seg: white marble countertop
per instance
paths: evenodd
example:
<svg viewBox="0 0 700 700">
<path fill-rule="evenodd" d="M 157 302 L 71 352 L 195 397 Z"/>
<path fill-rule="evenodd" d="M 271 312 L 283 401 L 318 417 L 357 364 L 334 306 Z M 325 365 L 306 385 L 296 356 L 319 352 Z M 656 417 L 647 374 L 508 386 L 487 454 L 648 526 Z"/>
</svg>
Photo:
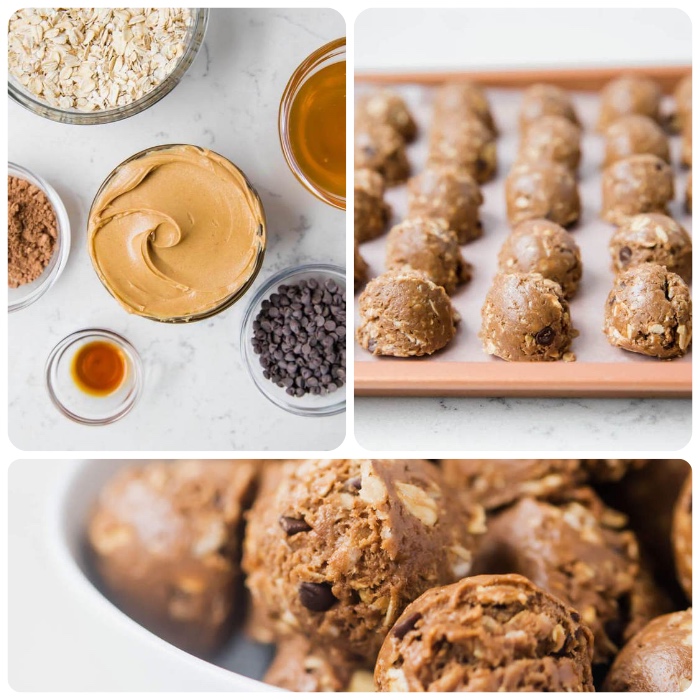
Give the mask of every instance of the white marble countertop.
<svg viewBox="0 0 700 700">
<path fill-rule="evenodd" d="M 537 66 L 691 63 L 691 23 L 687 14 L 677 9 L 507 9 L 413 10 L 367 10 L 358 17 L 355 27 L 355 63 L 357 70 L 472 69 L 492 69 Z M 355 398 L 355 439 L 367 450 L 425 450 L 435 457 L 434 451 L 497 450 L 672 450 L 684 447 L 691 437 L 691 400 L 663 400 L 521 399 Z"/>
<path fill-rule="evenodd" d="M 128 315 L 108 294 L 92 269 L 86 246 L 86 219 L 91 200 L 106 175 L 120 162 L 142 148 L 179 141 L 213 148 L 239 165 L 258 189 L 266 209 L 269 239 L 265 263 L 252 291 L 276 272 L 291 265 L 318 261 L 345 264 L 345 214 L 317 200 L 298 183 L 284 161 L 277 134 L 277 113 L 281 94 L 293 70 L 307 55 L 331 39 L 346 35 L 344 19 L 334 10 L 213 10 L 203 48 L 181 83 L 156 106 L 124 121 L 102 126 L 73 126 L 60 124 L 38 117 L 11 102 L 9 106 L 9 159 L 46 178 L 63 198 L 70 216 L 73 239 L 67 266 L 54 288 L 32 306 L 9 317 L 9 435 L 15 446 L 24 450 L 329 450 L 342 443 L 345 433 L 345 414 L 320 419 L 300 418 L 275 407 L 260 394 L 248 376 L 239 349 L 239 330 L 249 293 L 239 304 L 209 320 L 189 325 L 164 325 Z M 72 332 L 85 327 L 108 328 L 126 336 L 142 354 L 146 371 L 146 386 L 140 402 L 126 418 L 112 425 L 98 428 L 78 425 L 63 417 L 51 404 L 44 385 L 44 362 L 55 343 Z"/>
</svg>

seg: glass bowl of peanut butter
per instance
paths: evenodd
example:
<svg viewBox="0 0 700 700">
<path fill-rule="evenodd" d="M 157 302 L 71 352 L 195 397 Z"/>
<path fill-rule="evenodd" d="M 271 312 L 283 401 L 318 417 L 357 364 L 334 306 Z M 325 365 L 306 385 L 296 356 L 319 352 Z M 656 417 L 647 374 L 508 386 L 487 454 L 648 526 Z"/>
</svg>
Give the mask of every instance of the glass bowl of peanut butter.
<svg viewBox="0 0 700 700">
<path fill-rule="evenodd" d="M 225 157 L 208 149 L 186 144 L 172 144 L 153 147 L 137 153 L 115 168 L 99 189 L 92 204 L 88 220 L 88 249 L 96 273 L 108 291 L 127 312 L 160 322 L 179 323 L 201 320 L 219 313 L 233 304 L 245 294 L 260 271 L 266 248 L 266 224 L 263 206 L 259 196 L 243 172 Z"/>
</svg>

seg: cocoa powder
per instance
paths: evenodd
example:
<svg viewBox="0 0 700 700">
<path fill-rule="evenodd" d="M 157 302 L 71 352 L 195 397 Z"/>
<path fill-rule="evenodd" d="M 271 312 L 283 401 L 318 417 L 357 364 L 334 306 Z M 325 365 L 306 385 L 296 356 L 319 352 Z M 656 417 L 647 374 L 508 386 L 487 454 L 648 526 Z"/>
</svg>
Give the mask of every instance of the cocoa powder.
<svg viewBox="0 0 700 700">
<path fill-rule="evenodd" d="M 57 241 L 57 217 L 49 200 L 43 191 L 26 180 L 8 175 L 8 286 L 14 288 L 30 283 L 39 277 L 51 260 Z"/>
</svg>

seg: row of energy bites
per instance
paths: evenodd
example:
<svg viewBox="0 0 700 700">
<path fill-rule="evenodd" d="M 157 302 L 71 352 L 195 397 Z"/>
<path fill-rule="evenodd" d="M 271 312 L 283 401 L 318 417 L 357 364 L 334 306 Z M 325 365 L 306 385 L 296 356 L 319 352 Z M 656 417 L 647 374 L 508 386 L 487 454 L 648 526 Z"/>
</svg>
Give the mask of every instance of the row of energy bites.
<svg viewBox="0 0 700 700">
<path fill-rule="evenodd" d="M 674 180 L 667 131 L 682 132 L 682 165 L 691 166 L 691 83 L 689 75 L 676 88 L 673 114 L 663 115 L 661 88 L 648 78 L 625 75 L 609 83 L 602 91 L 598 126 L 605 138 L 602 184 L 602 218 L 618 227 L 609 243 L 612 268 L 617 275 L 605 308 L 603 330 L 612 346 L 662 359 L 685 355 L 692 333 L 690 292 L 692 245 L 688 232 L 668 215 L 667 205 L 674 195 Z M 386 246 L 386 272 L 368 283 L 359 300 L 360 322 L 357 334 L 358 343 L 373 354 L 405 357 L 429 355 L 446 346 L 454 338 L 459 318 L 448 297 L 472 276 L 459 248 L 483 235 L 479 211 L 483 198 L 479 184 L 495 177 L 497 129 L 484 91 L 472 82 L 448 83 L 435 91 L 426 170 L 408 180 L 408 218 L 390 230 Z M 521 139 L 517 159 L 505 181 L 506 212 L 513 230 L 500 251 L 497 273 L 482 310 L 481 339 L 485 352 L 512 361 L 576 359 L 570 349 L 575 335 L 568 302 L 575 292 L 582 274 L 580 247 L 566 228 L 578 222 L 581 209 L 577 177 L 581 153 L 581 125 L 569 93 L 553 85 L 537 84 L 525 90 L 519 120 Z M 368 273 L 358 245 L 385 233 L 391 212 L 384 198 L 384 187 L 404 183 L 411 173 L 405 147 L 419 130 L 404 100 L 395 92 L 383 90 L 361 96 L 356 107 L 355 146 L 355 288 L 362 289 Z M 691 179 L 689 174 L 685 205 L 691 209 Z"/>
<path fill-rule="evenodd" d="M 264 680 L 291 690 L 570 691 L 616 690 L 639 691 L 684 690 L 691 683 L 691 587 L 692 568 L 690 467 L 685 462 L 633 460 L 337 460 L 279 461 L 176 461 L 124 467 L 105 484 L 93 508 L 86 535 L 99 586 L 125 612 L 168 641 L 202 656 L 215 655 L 231 638 L 234 620 L 246 616 L 245 633 L 255 641 L 275 644 L 277 652 Z M 238 595 L 242 567 L 248 596 Z"/>
</svg>

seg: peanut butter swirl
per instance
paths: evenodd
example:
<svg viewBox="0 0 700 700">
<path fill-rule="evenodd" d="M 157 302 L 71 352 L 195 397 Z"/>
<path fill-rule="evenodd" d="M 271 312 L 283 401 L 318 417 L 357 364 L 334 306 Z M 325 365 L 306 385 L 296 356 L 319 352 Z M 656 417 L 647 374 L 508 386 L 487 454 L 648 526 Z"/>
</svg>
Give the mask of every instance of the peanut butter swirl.
<svg viewBox="0 0 700 700">
<path fill-rule="evenodd" d="M 113 295 L 128 312 L 160 320 L 188 320 L 212 310 L 246 286 L 257 272 L 266 244 L 265 217 L 261 201 L 240 170 L 217 153 L 191 145 L 175 145 L 153 149 L 122 164 L 100 189 L 91 208 L 88 225 L 89 252 L 98 276 Z"/>
</svg>

